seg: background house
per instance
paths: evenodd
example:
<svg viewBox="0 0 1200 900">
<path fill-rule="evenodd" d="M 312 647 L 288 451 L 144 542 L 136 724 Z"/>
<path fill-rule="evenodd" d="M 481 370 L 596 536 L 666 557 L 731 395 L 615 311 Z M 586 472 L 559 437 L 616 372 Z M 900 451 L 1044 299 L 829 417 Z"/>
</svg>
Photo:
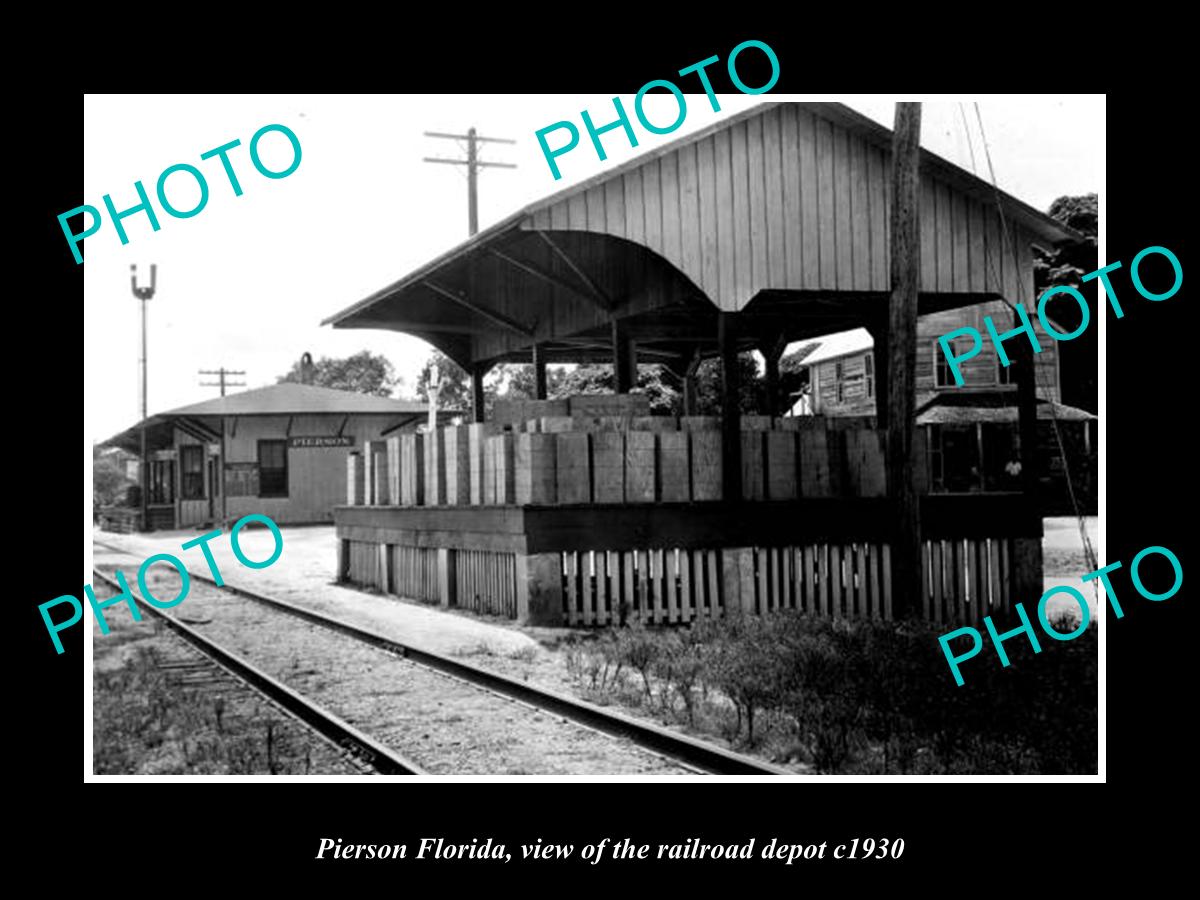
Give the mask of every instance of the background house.
<svg viewBox="0 0 1200 900">
<path fill-rule="evenodd" d="M 1017 431 L 1016 386 L 988 339 L 978 355 L 960 365 L 964 384 L 958 386 L 937 341 L 943 334 L 968 325 L 986 335 L 983 318 L 990 315 L 1000 331 L 1008 330 L 1012 314 L 1002 300 L 920 316 L 918 323 L 916 374 L 917 425 L 926 432 L 930 487 L 935 492 L 1014 491 L 1019 483 L 1011 465 L 1020 459 Z M 1062 404 L 1059 344 L 1046 334 L 1035 316 L 1032 320 L 1043 350 L 1034 356 L 1037 385 L 1041 497 L 1048 515 L 1073 512 L 1067 481 L 1068 472 L 1083 513 L 1096 513 L 1097 419 L 1091 412 Z M 878 399 L 872 338 L 864 328 L 823 337 L 803 346 L 810 387 L 808 395 L 797 400 L 790 415 L 874 416 Z M 1070 326 L 1056 325 L 1063 332 Z"/>
</svg>

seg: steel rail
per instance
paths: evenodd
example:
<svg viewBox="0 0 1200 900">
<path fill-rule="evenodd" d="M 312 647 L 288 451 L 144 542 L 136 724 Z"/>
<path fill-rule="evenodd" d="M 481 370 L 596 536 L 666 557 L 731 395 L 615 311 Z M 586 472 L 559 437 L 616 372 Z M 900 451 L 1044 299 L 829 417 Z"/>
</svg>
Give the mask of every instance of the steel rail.
<svg viewBox="0 0 1200 900">
<path fill-rule="evenodd" d="M 398 775 L 422 775 L 426 773 L 412 762 L 354 727 L 339 717 L 309 700 L 248 662 L 217 644 L 177 619 L 147 604 L 132 588 L 128 591 L 143 609 L 162 621 L 184 640 L 232 674 L 270 699 L 340 747 L 355 754 L 381 774 Z M 121 591 L 121 586 L 111 578 L 93 567 L 93 576 L 114 590 Z"/>
<path fill-rule="evenodd" d="M 607 734 L 630 739 L 640 745 L 712 774 L 729 775 L 793 775 L 797 774 L 771 764 L 603 707 L 547 689 L 538 687 L 448 656 L 414 646 L 313 610 L 229 584 L 217 585 L 214 580 L 189 569 L 190 576 L 219 589 L 277 609 L 308 622 L 352 637 L 473 684 L 566 718 Z M 128 555 L 129 551 L 94 540 L 98 546 Z"/>
</svg>

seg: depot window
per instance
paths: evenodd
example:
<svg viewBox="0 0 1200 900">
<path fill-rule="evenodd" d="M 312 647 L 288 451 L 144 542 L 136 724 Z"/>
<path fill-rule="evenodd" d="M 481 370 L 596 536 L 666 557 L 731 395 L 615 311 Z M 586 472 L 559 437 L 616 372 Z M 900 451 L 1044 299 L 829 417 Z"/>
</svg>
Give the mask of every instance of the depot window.
<svg viewBox="0 0 1200 900">
<path fill-rule="evenodd" d="M 259 479 L 260 486 L 259 497 L 288 497 L 287 442 L 282 440 L 260 440 L 257 445 L 258 451 Z"/>
</svg>

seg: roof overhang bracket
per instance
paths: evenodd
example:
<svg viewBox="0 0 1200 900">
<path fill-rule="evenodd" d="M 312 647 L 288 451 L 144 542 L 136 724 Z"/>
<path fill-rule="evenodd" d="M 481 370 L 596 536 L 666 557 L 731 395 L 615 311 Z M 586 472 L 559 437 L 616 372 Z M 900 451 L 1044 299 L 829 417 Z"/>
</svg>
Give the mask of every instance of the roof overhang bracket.
<svg viewBox="0 0 1200 900">
<path fill-rule="evenodd" d="M 500 313 L 478 304 L 472 301 L 460 292 L 451 290 L 426 279 L 421 284 L 438 294 L 479 315 L 501 326 L 530 339 L 534 337 L 533 329 L 509 318 Z"/>
<path fill-rule="evenodd" d="M 604 297 L 590 289 L 582 289 L 551 273 L 546 271 L 531 263 L 516 258 L 502 251 L 493 248 L 488 251 L 494 256 L 510 265 L 555 287 L 561 288 L 575 296 L 599 307 L 606 313 L 611 313 L 611 306 Z"/>
<path fill-rule="evenodd" d="M 618 306 L 595 283 L 570 257 L 563 249 L 559 247 L 547 233 L 539 229 L 533 229 L 551 249 L 587 287 L 590 294 L 588 299 L 600 307 L 606 312 L 610 313 Z"/>
</svg>

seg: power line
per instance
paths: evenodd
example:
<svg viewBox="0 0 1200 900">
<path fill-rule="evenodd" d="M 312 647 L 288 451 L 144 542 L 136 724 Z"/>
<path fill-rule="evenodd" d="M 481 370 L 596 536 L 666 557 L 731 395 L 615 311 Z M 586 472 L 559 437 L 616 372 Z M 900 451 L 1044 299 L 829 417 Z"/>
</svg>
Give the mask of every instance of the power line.
<svg viewBox="0 0 1200 900">
<path fill-rule="evenodd" d="M 199 370 L 198 374 L 203 375 L 215 375 L 219 376 L 219 382 L 201 382 L 200 386 L 219 386 L 221 398 L 226 395 L 226 387 L 242 387 L 247 385 L 244 381 L 239 382 L 227 380 L 226 375 L 240 375 L 244 376 L 247 373 L 243 370 L 230 370 L 223 367 L 217 370 Z"/>
<path fill-rule="evenodd" d="M 1038 386 L 1046 387 L 1052 429 L 1062 461 L 1068 494 L 1077 522 L 1087 560 L 1093 569 L 1098 568 L 1097 556 L 1087 534 L 1084 520 L 1074 488 L 1073 479 L 1063 440 L 1053 397 L 1048 384 L 1043 383 Z M 1005 245 L 1009 245 L 1009 236 L 1000 193 L 978 101 L 973 103 L 981 135 L 981 142 L 991 179 Z M 1018 277 L 1018 296 L 1021 303 L 1025 306 L 1024 284 Z M 1019 272 L 1019 263 L 1016 247 L 1014 243 L 1010 245 L 1014 264 Z M 960 103 L 964 128 L 970 146 L 970 136 L 965 114 Z M 996 276 L 989 253 L 987 259 L 988 268 L 995 280 Z M 1036 365 L 1030 365 L 1036 385 L 1039 381 Z M 1016 313 L 1016 307 L 1004 297 L 1005 303 Z M 975 168 L 973 148 L 971 154 L 973 172 Z M 1098 595 L 1098 584 L 1092 586 Z M 1031 304 L 1034 298 L 1029 298 Z"/>
<path fill-rule="evenodd" d="M 436 132 L 423 132 L 427 136 L 442 139 L 448 139 L 467 142 L 465 149 L 466 159 L 456 159 L 432 157 L 424 157 L 425 162 L 463 166 L 467 166 L 468 190 L 468 213 L 469 235 L 474 236 L 478 231 L 478 210 L 477 185 L 478 169 L 486 167 L 517 168 L 515 164 L 481 161 L 478 157 L 478 144 L 482 142 L 512 144 L 517 142 L 509 139 L 478 136 L 475 128 L 471 126 L 466 135 Z"/>
</svg>

